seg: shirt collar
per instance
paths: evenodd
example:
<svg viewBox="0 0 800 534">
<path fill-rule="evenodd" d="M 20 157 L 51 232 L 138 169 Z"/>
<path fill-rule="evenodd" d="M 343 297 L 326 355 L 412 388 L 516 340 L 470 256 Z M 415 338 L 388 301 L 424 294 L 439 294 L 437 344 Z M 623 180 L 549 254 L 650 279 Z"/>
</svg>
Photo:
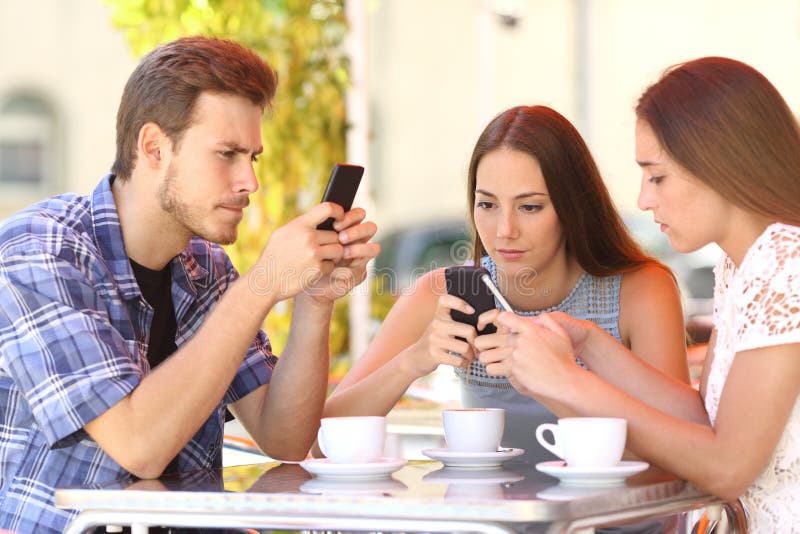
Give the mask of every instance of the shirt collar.
<svg viewBox="0 0 800 534">
<path fill-rule="evenodd" d="M 141 294 L 132 269 L 129 260 L 124 244 L 120 222 L 114 198 L 111 189 L 111 184 L 114 178 L 113 174 L 107 174 L 94 189 L 91 198 L 92 229 L 94 233 L 94 238 L 100 252 L 112 273 L 118 288 L 123 298 L 127 300 L 139 297 Z"/>
<path fill-rule="evenodd" d="M 114 178 L 114 174 L 106 174 L 93 191 L 91 201 L 92 226 L 95 240 L 104 259 L 108 264 L 123 298 L 127 300 L 139 297 L 141 293 L 135 278 L 124 243 L 120 221 L 111 187 Z M 204 284 L 208 271 L 196 259 L 192 253 L 192 243 L 173 259 L 173 280 L 192 297 L 196 295 L 195 283 Z"/>
</svg>

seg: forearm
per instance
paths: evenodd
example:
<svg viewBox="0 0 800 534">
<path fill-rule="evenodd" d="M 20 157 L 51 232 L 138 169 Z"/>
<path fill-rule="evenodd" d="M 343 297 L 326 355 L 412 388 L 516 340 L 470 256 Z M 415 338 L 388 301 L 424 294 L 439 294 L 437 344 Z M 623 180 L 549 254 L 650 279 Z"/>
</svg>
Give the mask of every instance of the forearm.
<svg viewBox="0 0 800 534">
<path fill-rule="evenodd" d="M 700 394 L 689 385 L 660 371 L 622 345 L 614 338 L 599 328 L 593 328 L 590 333 L 579 356 L 584 360 L 592 371 L 618 389 L 651 405 L 657 409 L 683 419 L 707 425 L 708 419 Z"/>
<path fill-rule="evenodd" d="M 407 364 L 409 352 L 418 349 L 413 345 L 408 347 L 373 372 L 353 383 L 340 385 L 325 403 L 324 416 L 365 415 L 386 415 L 392 409 L 405 393 L 410 385 L 421 376 L 414 372 L 411 366 Z"/>
<path fill-rule="evenodd" d="M 677 418 L 643 402 L 610 385 L 591 373 L 577 373 L 569 391 L 580 391 L 580 393 L 558 399 L 583 416 L 624 417 L 627 421 L 627 449 L 656 465 L 689 481 L 701 488 L 724 497 L 738 497 L 750 482 L 747 472 L 752 471 L 737 441 L 735 434 L 718 435 L 710 425 Z"/>
<path fill-rule="evenodd" d="M 239 279 L 231 285 L 197 333 L 154 371 L 146 375 L 132 392 L 98 418 L 86 425 L 86 429 L 108 454 L 129 471 L 143 478 L 158 476 L 168 463 L 192 437 L 217 406 L 231 382 L 260 326 L 261 321 L 274 301 L 269 296 L 257 295 L 249 288 L 246 279 Z"/>
<path fill-rule="evenodd" d="M 303 459 L 315 438 L 327 390 L 329 371 L 329 334 L 333 303 L 324 304 L 314 301 L 303 294 L 295 299 L 289 336 L 285 348 L 273 373 L 266 396 L 260 410 L 260 426 L 252 430 L 253 436 L 264 451 L 272 457 L 286 460 Z"/>
</svg>

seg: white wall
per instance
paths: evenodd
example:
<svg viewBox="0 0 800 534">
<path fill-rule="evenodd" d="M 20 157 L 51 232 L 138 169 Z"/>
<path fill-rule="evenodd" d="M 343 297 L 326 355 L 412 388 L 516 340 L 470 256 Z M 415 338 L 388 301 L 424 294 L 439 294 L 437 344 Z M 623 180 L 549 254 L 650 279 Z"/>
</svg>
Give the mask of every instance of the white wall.
<svg viewBox="0 0 800 534">
<path fill-rule="evenodd" d="M 368 10 L 369 103 L 372 122 L 369 169 L 381 232 L 423 220 L 465 216 L 465 176 L 470 154 L 478 134 L 492 116 L 512 105 L 542 103 L 550 105 L 572 120 L 589 142 L 619 206 L 633 209 L 640 174 L 633 162 L 633 107 L 638 94 L 669 64 L 704 55 L 727 55 L 751 63 L 773 81 L 794 109 L 800 110 L 800 1 L 791 0 L 363 0 Z M 135 63 L 121 33 L 110 26 L 110 9 L 99 0 L 0 0 L 0 99 L 9 90 L 25 86 L 48 96 L 59 117 L 65 149 L 58 159 L 62 173 L 61 190 L 88 192 L 113 161 L 115 114 L 122 88 Z M 519 8 L 520 22 L 514 29 L 501 25 L 492 10 L 505 4 Z M 0 198 L 0 215 L 36 199 Z"/>
<path fill-rule="evenodd" d="M 546 102 L 568 115 L 573 112 L 571 10 L 570 2 L 555 0 L 538 0 L 536 13 L 512 31 L 503 29 L 483 2 L 476 0 L 387 0 L 378 3 L 371 19 L 370 57 L 373 153 L 370 160 L 372 184 L 382 231 L 404 224 L 450 216 L 459 216 L 465 212 L 465 177 L 474 142 L 487 122 L 500 111 L 513 105 Z"/>
<path fill-rule="evenodd" d="M 20 89 L 31 90 L 44 97 L 56 111 L 62 150 L 57 156 L 59 171 L 59 191 L 89 192 L 113 163 L 115 151 L 115 125 L 116 111 L 124 84 L 135 63 L 121 33 L 111 28 L 109 8 L 96 0 L 0 0 L 0 101 L 8 92 Z M 39 198 L 21 197 L 0 199 L 0 215 L 5 215 Z"/>
<path fill-rule="evenodd" d="M 800 2 L 793 0 L 512 0 L 384 0 L 373 3 L 371 48 L 373 147 L 371 169 L 381 231 L 427 219 L 464 216 L 466 168 L 475 139 L 491 117 L 511 105 L 540 103 L 550 105 L 574 122 L 589 143 L 619 207 L 634 210 L 640 174 L 633 160 L 633 108 L 640 93 L 670 64 L 706 55 L 726 55 L 752 64 L 772 80 L 793 108 L 800 111 Z M 491 13 L 492 7 L 517 4 L 522 21 L 513 29 L 503 27 Z"/>
<path fill-rule="evenodd" d="M 593 89 L 591 93 L 592 127 L 586 134 L 616 201 L 620 206 L 634 209 L 640 175 L 633 158 L 634 105 L 641 92 L 658 78 L 663 69 L 673 64 L 703 56 L 717 55 L 730 57 L 751 64 L 771 80 L 794 110 L 800 111 L 800 2 L 793 0 L 643 0 L 603 0 L 594 4 L 592 16 L 592 37 Z"/>
</svg>

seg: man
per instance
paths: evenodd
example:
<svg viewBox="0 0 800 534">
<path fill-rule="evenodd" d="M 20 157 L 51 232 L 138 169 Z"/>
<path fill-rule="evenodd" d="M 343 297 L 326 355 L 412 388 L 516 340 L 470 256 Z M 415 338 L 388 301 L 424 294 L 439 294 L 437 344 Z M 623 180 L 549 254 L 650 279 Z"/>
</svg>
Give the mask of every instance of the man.
<svg viewBox="0 0 800 534">
<path fill-rule="evenodd" d="M 159 47 L 143 59 L 125 86 L 117 118 L 117 156 L 111 171 L 89 196 L 63 195 L 35 204 L 0 224 L 0 527 L 21 532 L 61 532 L 74 513 L 53 506 L 56 487 L 111 481 L 129 473 L 141 478 L 220 465 L 225 407 L 238 418 L 268 456 L 284 460 L 303 459 L 314 439 L 324 401 L 328 372 L 328 332 L 334 299 L 364 279 L 366 262 L 377 255 L 380 246 L 369 242 L 377 229 L 359 208 L 346 213 L 333 203 L 320 204 L 274 232 L 253 269 L 240 279 L 219 244 L 233 243 L 249 197 L 258 187 L 252 164 L 262 151 L 261 118 L 275 91 L 276 75 L 257 55 L 232 42 L 198 37 L 181 39 Z M 275 303 L 295 296 L 292 330 L 279 362 L 259 326 Z M 315 226 L 331 216 L 337 231 L 318 231 Z"/>
</svg>

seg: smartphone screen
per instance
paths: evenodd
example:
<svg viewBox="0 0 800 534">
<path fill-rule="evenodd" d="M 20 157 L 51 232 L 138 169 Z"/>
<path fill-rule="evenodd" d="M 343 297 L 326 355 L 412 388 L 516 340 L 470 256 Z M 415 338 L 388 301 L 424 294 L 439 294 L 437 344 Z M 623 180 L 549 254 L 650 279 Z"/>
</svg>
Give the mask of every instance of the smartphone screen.
<svg viewBox="0 0 800 534">
<path fill-rule="evenodd" d="M 360 182 L 364 172 L 364 167 L 360 166 L 339 163 L 335 165 L 333 169 L 322 198 L 321 202 L 332 202 L 342 206 L 345 212 L 349 211 L 352 207 Z M 333 230 L 334 218 L 329 218 L 318 225 L 316 229 L 325 230 Z"/>
<path fill-rule="evenodd" d="M 470 304 L 475 310 L 475 314 L 465 314 L 456 310 L 451 310 L 451 317 L 456 321 L 471 325 L 477 328 L 478 316 L 488 310 L 496 309 L 494 296 L 485 284 L 480 278 L 483 274 L 489 273 L 484 268 L 469 266 L 456 266 L 445 268 L 445 274 L 446 288 L 448 293 L 464 300 Z M 477 334 L 482 335 L 496 332 L 496 328 L 493 324 L 489 324 Z"/>
</svg>

